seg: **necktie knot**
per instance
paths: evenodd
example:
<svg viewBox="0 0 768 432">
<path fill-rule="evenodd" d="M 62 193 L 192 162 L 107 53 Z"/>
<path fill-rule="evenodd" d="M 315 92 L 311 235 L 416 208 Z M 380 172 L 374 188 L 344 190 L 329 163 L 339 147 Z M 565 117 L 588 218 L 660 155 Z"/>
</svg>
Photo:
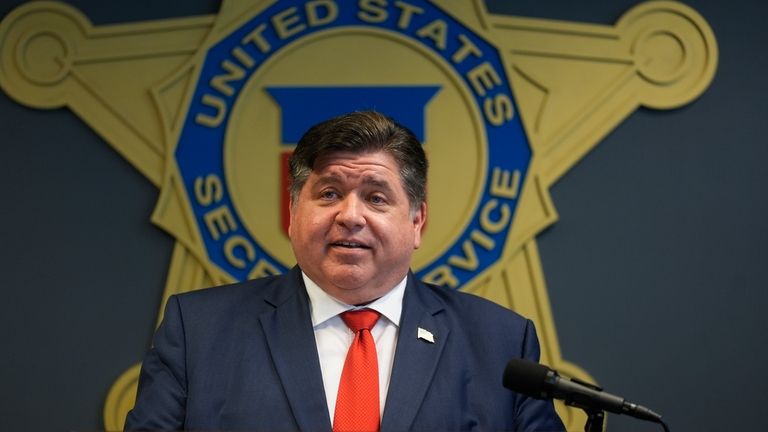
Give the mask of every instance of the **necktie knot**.
<svg viewBox="0 0 768 432">
<path fill-rule="evenodd" d="M 374 327 L 380 316 L 380 313 L 371 309 L 363 309 L 359 310 L 352 310 L 341 313 L 341 318 L 352 331 L 356 333 L 363 329 L 370 330 Z"/>
</svg>

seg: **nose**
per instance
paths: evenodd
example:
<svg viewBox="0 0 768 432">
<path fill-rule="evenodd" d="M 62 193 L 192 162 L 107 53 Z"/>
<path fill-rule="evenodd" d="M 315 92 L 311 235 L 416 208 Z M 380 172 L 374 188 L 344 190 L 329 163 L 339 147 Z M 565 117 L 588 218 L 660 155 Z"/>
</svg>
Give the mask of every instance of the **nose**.
<svg viewBox="0 0 768 432">
<path fill-rule="evenodd" d="M 364 215 L 364 206 L 365 204 L 360 198 L 353 194 L 349 194 L 341 201 L 338 208 L 338 212 L 336 216 L 336 222 L 348 229 L 355 229 L 364 226 L 366 222 Z"/>
</svg>

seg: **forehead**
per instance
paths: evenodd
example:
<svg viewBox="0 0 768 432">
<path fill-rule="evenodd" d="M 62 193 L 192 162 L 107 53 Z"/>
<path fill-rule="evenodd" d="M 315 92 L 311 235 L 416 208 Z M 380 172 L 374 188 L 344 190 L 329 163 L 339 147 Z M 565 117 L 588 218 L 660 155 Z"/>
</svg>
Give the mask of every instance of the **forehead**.
<svg viewBox="0 0 768 432">
<path fill-rule="evenodd" d="M 319 156 L 313 164 L 312 173 L 319 176 L 335 175 L 352 176 L 399 176 L 399 165 L 392 155 L 384 151 L 366 152 L 361 153 L 355 152 L 340 151 L 338 152 L 330 152 Z"/>
</svg>

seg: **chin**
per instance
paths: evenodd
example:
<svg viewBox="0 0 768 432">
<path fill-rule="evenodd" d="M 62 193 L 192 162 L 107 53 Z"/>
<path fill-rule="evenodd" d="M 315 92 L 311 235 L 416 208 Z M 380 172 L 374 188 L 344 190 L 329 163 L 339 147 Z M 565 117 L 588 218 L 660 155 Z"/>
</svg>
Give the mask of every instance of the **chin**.
<svg viewBox="0 0 768 432">
<path fill-rule="evenodd" d="M 369 271 L 364 270 L 357 268 L 352 269 L 342 269 L 331 272 L 328 279 L 332 284 L 341 289 L 348 290 L 355 290 L 363 287 L 372 280 L 372 276 Z"/>
<path fill-rule="evenodd" d="M 341 276 L 332 278 L 331 282 L 337 287 L 344 290 L 355 290 L 360 289 L 365 287 L 370 280 L 369 278 L 357 277 L 353 275 L 350 275 L 345 277 Z"/>
</svg>

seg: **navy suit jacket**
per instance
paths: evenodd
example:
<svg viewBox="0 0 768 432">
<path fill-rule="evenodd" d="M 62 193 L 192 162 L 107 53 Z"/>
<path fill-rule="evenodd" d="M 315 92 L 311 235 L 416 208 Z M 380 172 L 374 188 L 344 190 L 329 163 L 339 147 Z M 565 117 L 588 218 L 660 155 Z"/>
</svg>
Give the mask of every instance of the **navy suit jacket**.
<svg viewBox="0 0 768 432">
<path fill-rule="evenodd" d="M 311 320 L 309 302 L 299 268 L 295 268 L 287 274 L 169 297 L 163 320 L 142 366 L 136 405 L 126 419 L 125 430 L 331 431 L 331 426 Z M 532 322 L 508 310 L 479 297 L 422 283 L 409 273 L 389 390 L 381 423 L 381 431 L 535 430 L 540 431 L 564 430 L 551 402 L 532 399 L 505 389 L 502 385 L 502 376 L 507 361 L 512 358 L 539 359 L 539 346 Z M 434 334 L 434 344 L 417 337 L 418 327 Z"/>
</svg>

